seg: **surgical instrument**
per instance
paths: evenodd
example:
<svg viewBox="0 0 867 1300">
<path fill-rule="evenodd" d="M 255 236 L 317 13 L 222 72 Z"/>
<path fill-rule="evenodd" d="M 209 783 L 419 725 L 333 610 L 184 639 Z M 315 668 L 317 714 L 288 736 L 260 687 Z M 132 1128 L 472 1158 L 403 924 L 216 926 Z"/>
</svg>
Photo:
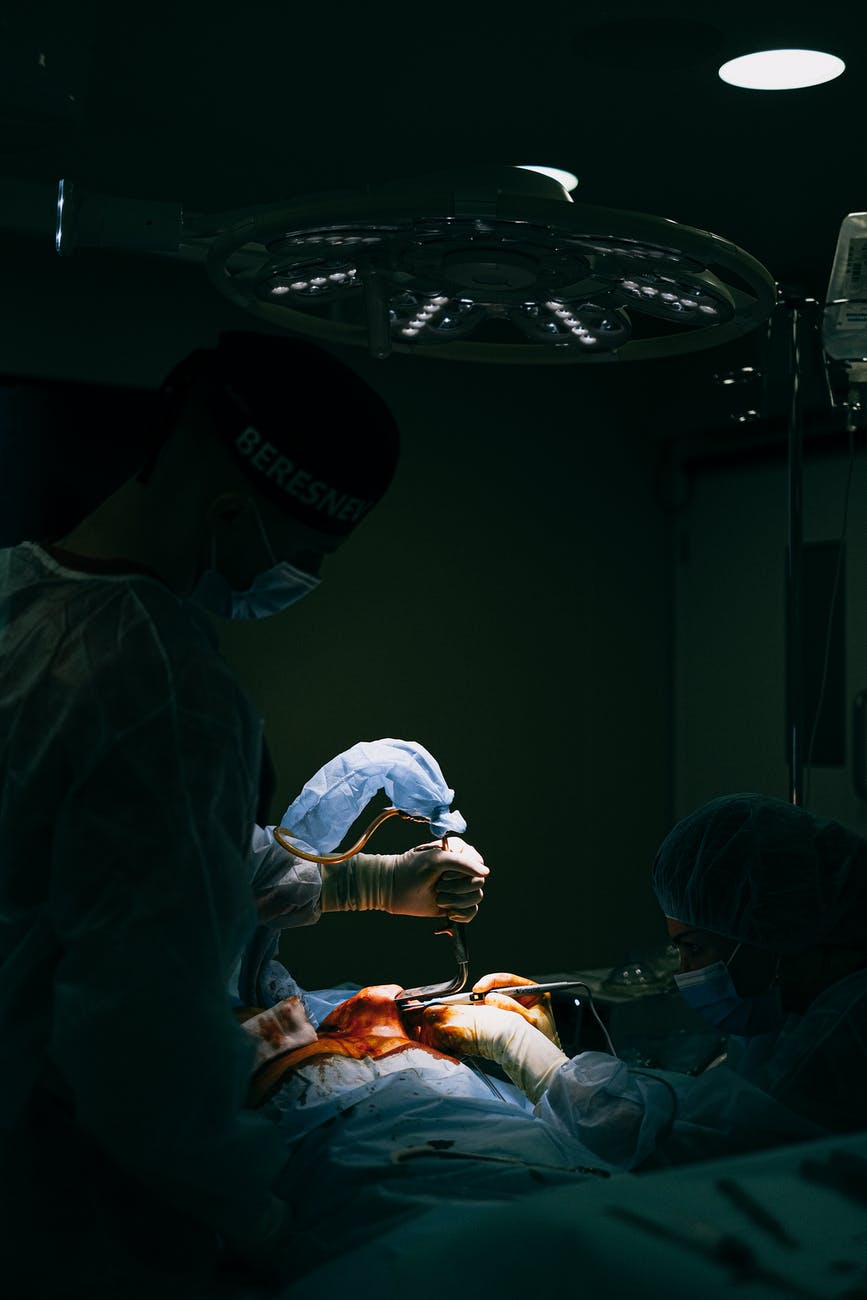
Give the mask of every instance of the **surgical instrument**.
<svg viewBox="0 0 867 1300">
<path fill-rule="evenodd" d="M 395 1000 L 400 1010 L 414 1009 L 428 1004 L 425 998 L 437 1003 L 443 998 L 458 993 L 464 986 L 468 977 L 469 961 L 465 932 L 467 924 L 448 921 L 441 924 L 434 934 L 447 934 L 451 935 L 453 953 L 457 966 L 457 971 L 452 980 L 404 990 Z M 442 842 L 447 849 L 447 839 Z"/>
<path fill-rule="evenodd" d="M 414 1000 L 413 1008 L 439 1004 L 470 1004 L 484 1002 L 488 993 L 498 994 L 515 997 L 524 996 L 533 996 L 553 992 L 571 990 L 577 988 L 587 988 L 583 981 L 562 980 L 535 984 L 514 985 L 492 988 L 485 992 L 472 990 L 448 995 L 428 996 Z M 398 1000 L 403 1004 L 413 991 L 406 991 Z"/>
<path fill-rule="evenodd" d="M 765 1267 L 750 1244 L 733 1234 L 721 1230 L 714 1225 L 698 1220 L 687 1221 L 686 1227 L 677 1227 L 622 1206 L 612 1206 L 607 1209 L 608 1214 L 659 1239 L 666 1239 L 706 1258 L 728 1272 L 730 1284 L 760 1284 L 780 1290 L 789 1295 L 805 1297 L 805 1300 L 822 1300 L 819 1293 L 781 1272 Z"/>
<path fill-rule="evenodd" d="M 780 1243 L 790 1248 L 795 1248 L 799 1244 L 778 1218 L 740 1184 L 730 1178 L 723 1178 L 716 1182 L 717 1190 L 722 1193 L 756 1225 Z"/>
</svg>

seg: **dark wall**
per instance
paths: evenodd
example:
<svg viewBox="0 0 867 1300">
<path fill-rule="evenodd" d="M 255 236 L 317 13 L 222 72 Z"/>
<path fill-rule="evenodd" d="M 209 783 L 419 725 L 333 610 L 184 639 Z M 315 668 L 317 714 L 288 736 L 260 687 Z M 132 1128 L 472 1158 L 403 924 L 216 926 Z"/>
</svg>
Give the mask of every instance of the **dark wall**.
<svg viewBox="0 0 867 1300">
<path fill-rule="evenodd" d="M 264 715 L 278 774 L 277 816 L 321 763 L 359 739 L 392 736 L 419 740 L 436 755 L 469 823 L 468 838 L 482 849 L 495 872 L 482 915 L 469 932 L 473 975 L 497 968 L 540 973 L 568 967 L 609 964 L 660 941 L 660 922 L 647 882 L 649 861 L 666 827 L 668 619 L 663 517 L 653 497 L 655 452 L 649 442 L 659 367 L 484 367 L 395 357 L 379 363 L 355 351 L 342 354 L 385 395 L 402 425 L 406 451 L 387 499 L 327 566 L 322 588 L 295 610 L 260 625 L 225 626 L 223 648 Z M 65 260 L 25 242 L 0 252 L 6 294 L 0 370 L 153 386 L 179 357 L 229 327 L 255 328 L 255 322 L 218 298 L 201 270 L 171 262 L 84 253 Z M 282 953 L 301 981 L 311 987 L 346 979 L 411 983 L 443 978 L 450 960 L 444 941 L 431 938 L 431 922 L 350 914 L 286 936 Z M 416 841 L 411 829 L 385 827 L 371 848 L 403 848 Z"/>
<path fill-rule="evenodd" d="M 496 871 L 482 915 L 469 934 L 474 969 L 548 970 L 611 961 L 655 935 L 658 922 L 645 877 L 663 828 L 666 639 L 661 520 L 649 489 L 651 455 L 608 410 L 609 380 L 598 371 L 466 369 L 429 362 L 368 363 L 356 361 L 389 398 L 406 433 L 406 450 L 391 492 L 349 545 L 329 562 L 320 592 L 270 625 L 226 628 L 222 641 L 264 711 L 282 785 L 281 812 L 316 766 L 357 739 L 388 735 L 420 740 L 437 756 L 478 845 Z M 348 976 L 414 982 L 443 977 L 417 967 L 414 951 L 427 922 L 353 916 L 327 917 L 319 933 L 291 935 L 284 946 L 307 983 Z M 395 832 L 403 847 L 414 842 L 409 827 Z"/>
<path fill-rule="evenodd" d="M 0 546 L 12 546 L 24 538 L 51 539 L 62 536 L 132 475 L 154 453 L 155 433 L 162 426 L 159 397 L 155 389 L 0 374 Z"/>
<path fill-rule="evenodd" d="M 691 501 L 678 519 L 677 610 L 677 810 L 683 813 L 717 794 L 737 790 L 756 790 L 777 798 L 788 798 L 790 777 L 786 739 L 786 655 L 785 572 L 787 525 L 786 466 L 782 456 L 775 462 L 749 461 L 717 466 L 696 475 Z M 803 478 L 803 524 L 807 563 L 804 606 L 805 638 L 805 722 L 803 740 L 805 760 L 821 699 L 821 723 L 842 741 L 830 752 L 817 742 L 801 795 L 818 814 L 837 818 L 862 834 L 867 833 L 867 800 L 855 787 L 856 770 L 863 769 L 863 756 L 856 753 L 859 741 L 858 711 L 867 683 L 867 613 L 863 594 L 867 585 L 867 520 L 862 504 L 867 493 L 867 465 L 863 432 L 857 433 L 852 465 L 843 447 L 836 454 L 806 455 Z M 809 565 L 818 548 L 831 550 L 831 560 L 817 574 Z M 837 584 L 834 627 L 828 639 L 828 606 Z M 844 562 L 836 579 L 837 544 L 845 530 Z"/>
</svg>

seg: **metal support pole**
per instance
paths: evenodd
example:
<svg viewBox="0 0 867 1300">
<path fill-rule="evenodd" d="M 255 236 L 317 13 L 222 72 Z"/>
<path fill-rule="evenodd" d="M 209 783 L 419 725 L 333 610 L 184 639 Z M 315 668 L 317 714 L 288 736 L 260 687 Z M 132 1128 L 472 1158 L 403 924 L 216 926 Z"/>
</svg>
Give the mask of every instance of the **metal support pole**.
<svg viewBox="0 0 867 1300">
<path fill-rule="evenodd" d="M 789 413 L 787 483 L 788 511 L 788 535 L 786 577 L 786 609 L 787 613 L 786 654 L 787 753 L 789 772 L 788 800 L 796 806 L 803 802 L 804 738 L 803 595 L 803 428 L 800 387 L 804 320 L 800 304 L 788 304 L 791 315 L 791 400 Z"/>
</svg>

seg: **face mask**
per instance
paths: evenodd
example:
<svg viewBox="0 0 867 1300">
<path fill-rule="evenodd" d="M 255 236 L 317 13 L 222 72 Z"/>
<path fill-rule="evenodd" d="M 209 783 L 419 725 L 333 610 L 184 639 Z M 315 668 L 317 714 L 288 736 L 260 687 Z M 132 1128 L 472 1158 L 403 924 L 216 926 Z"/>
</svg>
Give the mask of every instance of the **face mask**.
<svg viewBox="0 0 867 1300">
<path fill-rule="evenodd" d="M 761 994 L 743 997 L 738 994 L 728 968 L 730 963 L 742 945 L 738 944 L 727 963 L 719 961 L 701 969 L 673 975 L 675 982 L 685 1001 L 703 1018 L 727 1033 L 745 1036 L 752 1036 L 780 1029 L 786 1017 L 782 1004 L 780 988 L 774 984 Z"/>
<path fill-rule="evenodd" d="M 303 572 L 285 561 L 272 563 L 271 567 L 256 576 L 249 588 L 241 592 L 235 592 L 216 568 L 216 544 L 212 538 L 211 549 L 211 566 L 203 573 L 190 596 L 202 608 L 215 615 L 233 620 L 249 620 L 267 617 L 283 611 L 296 603 L 320 584 L 320 579 Z M 275 557 L 260 517 L 256 510 L 256 519 L 265 545 L 272 561 Z"/>
</svg>

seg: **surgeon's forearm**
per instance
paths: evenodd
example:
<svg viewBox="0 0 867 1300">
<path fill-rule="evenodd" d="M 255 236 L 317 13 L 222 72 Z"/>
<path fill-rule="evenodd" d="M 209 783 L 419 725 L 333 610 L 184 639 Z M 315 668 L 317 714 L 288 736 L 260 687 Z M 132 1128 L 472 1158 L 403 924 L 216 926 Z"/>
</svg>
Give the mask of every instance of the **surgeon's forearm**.
<svg viewBox="0 0 867 1300">
<path fill-rule="evenodd" d="M 281 929 L 299 927 L 317 923 L 323 910 L 321 901 L 322 883 L 318 864 L 307 862 L 290 854 L 273 838 L 273 827 L 255 826 L 247 862 L 247 870 L 254 896 L 259 922 Z"/>
<path fill-rule="evenodd" d="M 588 1050 L 569 1060 L 552 1078 L 537 1107 L 537 1113 L 548 1122 L 569 1132 L 600 1159 L 622 1170 L 634 1170 L 648 1160 L 668 1133 L 679 1109 L 679 1084 L 672 1085 L 653 1071 L 632 1072 L 623 1062 L 607 1053 Z M 686 1087 L 695 1082 L 687 1076 L 682 1076 Z"/>
<path fill-rule="evenodd" d="M 394 855 L 358 853 L 345 861 L 337 864 L 323 864 L 321 905 L 324 912 L 387 910 L 392 896 Z"/>
</svg>

